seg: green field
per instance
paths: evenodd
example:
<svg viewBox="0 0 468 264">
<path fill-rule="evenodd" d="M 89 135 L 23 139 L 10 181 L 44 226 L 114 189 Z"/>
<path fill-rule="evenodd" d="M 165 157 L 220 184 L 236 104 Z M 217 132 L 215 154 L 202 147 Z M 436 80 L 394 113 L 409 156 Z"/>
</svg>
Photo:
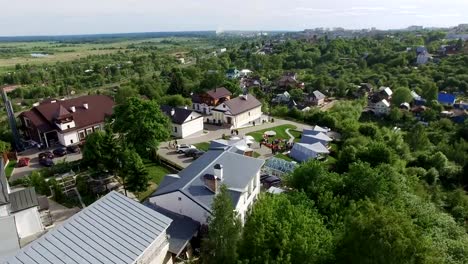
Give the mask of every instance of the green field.
<svg viewBox="0 0 468 264">
<path fill-rule="evenodd" d="M 286 133 L 286 129 L 290 128 L 290 133 L 294 136 L 299 135 L 296 133 L 295 135 L 294 129 L 298 128 L 297 127 L 293 125 L 287 124 L 286 125 L 282 125 L 274 127 L 253 132 L 246 134 L 252 136 L 258 142 L 260 142 L 263 138 L 263 134 L 267 131 L 275 131 L 277 135 L 273 137 L 275 138 L 288 139 L 291 138 Z"/>
<path fill-rule="evenodd" d="M 9 178 L 11 176 L 14 169 L 17 163 L 17 161 L 15 160 L 10 160 L 6 168 L 5 169 L 5 173 L 7 178 Z"/>
</svg>

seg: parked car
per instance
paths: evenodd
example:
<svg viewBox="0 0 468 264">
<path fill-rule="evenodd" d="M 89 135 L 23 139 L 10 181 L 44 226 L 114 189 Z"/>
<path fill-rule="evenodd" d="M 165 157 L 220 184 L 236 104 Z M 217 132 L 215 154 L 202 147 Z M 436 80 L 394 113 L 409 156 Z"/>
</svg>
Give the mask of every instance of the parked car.
<svg viewBox="0 0 468 264">
<path fill-rule="evenodd" d="M 43 158 L 39 160 L 39 164 L 46 167 L 50 167 L 54 165 L 54 163 L 52 159 L 48 158 Z"/>
<path fill-rule="evenodd" d="M 206 151 L 198 150 L 194 152 L 191 154 L 191 156 L 194 160 L 202 156 L 205 152 Z"/>
<path fill-rule="evenodd" d="M 39 159 L 40 160 L 45 158 L 49 159 L 53 159 L 54 158 L 54 154 L 51 152 L 49 151 L 45 151 L 47 152 L 43 152 L 38 155 Z"/>
<path fill-rule="evenodd" d="M 16 166 L 17 167 L 24 167 L 29 166 L 30 160 L 30 158 L 26 157 L 22 157 L 24 158 L 20 158 L 17 163 Z"/>
<path fill-rule="evenodd" d="M 189 149 L 196 149 L 196 147 L 192 145 L 186 144 L 179 144 L 181 145 L 177 145 L 177 153 L 181 154 L 184 153 Z"/>
<path fill-rule="evenodd" d="M 273 176 L 269 176 L 261 180 L 261 182 L 265 188 L 269 188 L 273 186 L 279 186 L 281 183 L 281 179 L 279 177 Z"/>
<path fill-rule="evenodd" d="M 67 146 L 66 149 L 68 153 L 80 153 L 81 151 L 80 147 L 77 145 L 70 145 L 72 146 Z"/>
<path fill-rule="evenodd" d="M 67 155 L 67 149 L 63 147 L 64 148 L 58 148 L 54 150 L 53 151 L 54 156 L 57 157 L 61 157 Z"/>
<path fill-rule="evenodd" d="M 191 148 L 184 150 L 184 156 L 188 157 L 192 157 L 192 154 L 196 152 L 197 151 L 199 151 L 195 148 Z"/>
</svg>

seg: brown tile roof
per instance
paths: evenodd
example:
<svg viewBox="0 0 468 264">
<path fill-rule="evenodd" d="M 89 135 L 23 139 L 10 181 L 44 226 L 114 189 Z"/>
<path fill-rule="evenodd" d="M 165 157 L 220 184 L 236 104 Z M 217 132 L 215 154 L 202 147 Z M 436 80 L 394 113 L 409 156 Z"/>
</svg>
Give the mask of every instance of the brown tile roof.
<svg viewBox="0 0 468 264">
<path fill-rule="evenodd" d="M 29 119 L 37 128 L 43 132 L 47 132 L 56 128 L 55 121 L 59 116 L 66 115 L 71 115 L 75 121 L 76 129 L 87 127 L 104 121 L 105 117 L 112 115 L 114 103 L 110 97 L 103 95 L 89 95 L 62 101 L 58 100 L 54 103 L 45 103 L 35 107 L 28 111 L 21 113 L 21 114 Z M 70 107 L 75 106 L 75 112 L 71 112 Z M 86 102 L 88 105 L 88 110 L 83 106 Z"/>
<path fill-rule="evenodd" d="M 207 91 L 206 94 L 207 94 L 214 99 L 219 99 L 227 96 L 231 96 L 233 94 L 230 91 L 223 87 L 219 87 L 212 90 Z"/>
</svg>

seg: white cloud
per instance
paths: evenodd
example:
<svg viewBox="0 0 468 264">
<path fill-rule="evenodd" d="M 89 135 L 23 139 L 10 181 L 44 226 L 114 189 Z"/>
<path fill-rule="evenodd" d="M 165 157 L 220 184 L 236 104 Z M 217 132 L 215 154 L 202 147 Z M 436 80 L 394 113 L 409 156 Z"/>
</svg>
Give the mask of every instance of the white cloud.
<svg viewBox="0 0 468 264">
<path fill-rule="evenodd" d="M 355 10 L 370 11 L 383 11 L 388 9 L 384 7 L 380 7 L 364 6 L 354 6 L 356 7 L 352 7 L 351 10 Z"/>
</svg>

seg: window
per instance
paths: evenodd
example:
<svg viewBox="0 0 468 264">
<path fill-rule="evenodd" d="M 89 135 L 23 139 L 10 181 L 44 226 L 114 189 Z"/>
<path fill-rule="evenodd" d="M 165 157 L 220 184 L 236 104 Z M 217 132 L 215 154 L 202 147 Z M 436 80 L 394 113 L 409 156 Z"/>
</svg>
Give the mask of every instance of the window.
<svg viewBox="0 0 468 264">
<path fill-rule="evenodd" d="M 67 125 L 67 129 L 70 129 L 70 125 Z"/>
<path fill-rule="evenodd" d="M 177 133 L 178 131 L 177 132 L 177 127 L 174 127 L 174 132 Z"/>
<path fill-rule="evenodd" d="M 26 127 L 30 127 L 30 120 L 26 118 L 24 118 L 25 124 Z"/>
<path fill-rule="evenodd" d="M 93 126 L 95 127 L 93 128 L 95 132 L 100 130 L 100 126 L 98 124 L 97 126 Z"/>
<path fill-rule="evenodd" d="M 84 140 L 86 136 L 85 132 L 86 131 L 82 130 L 78 132 L 78 135 L 80 140 Z"/>
<path fill-rule="evenodd" d="M 248 116 L 251 116 L 251 114 L 252 113 L 248 112 Z"/>
<path fill-rule="evenodd" d="M 73 140 L 70 140 L 70 144 L 73 144 L 74 143 Z"/>
<path fill-rule="evenodd" d="M 181 201 L 183 199 L 180 197 L 178 197 L 178 200 Z"/>
<path fill-rule="evenodd" d="M 86 131 L 86 135 L 89 135 L 93 133 L 93 132 L 92 128 L 87 128 Z"/>
</svg>

